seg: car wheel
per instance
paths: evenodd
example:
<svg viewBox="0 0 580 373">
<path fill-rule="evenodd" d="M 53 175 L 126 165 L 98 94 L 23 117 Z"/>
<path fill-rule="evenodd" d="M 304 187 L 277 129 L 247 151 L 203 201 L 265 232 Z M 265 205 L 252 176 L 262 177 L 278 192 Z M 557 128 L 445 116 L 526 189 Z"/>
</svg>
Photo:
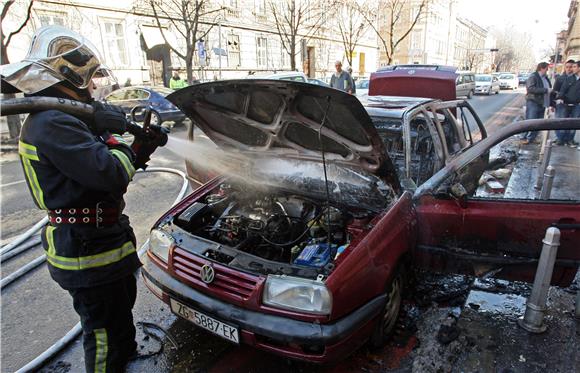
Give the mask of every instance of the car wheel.
<svg viewBox="0 0 580 373">
<path fill-rule="evenodd" d="M 471 99 L 473 95 L 473 91 L 469 91 L 467 97 L 467 99 Z"/>
<path fill-rule="evenodd" d="M 396 271 L 388 285 L 386 291 L 387 300 L 376 326 L 370 338 L 369 344 L 373 348 L 379 348 L 385 345 L 389 338 L 396 324 L 400 311 L 402 300 L 402 296 L 404 285 L 404 279 L 402 271 L 396 269 Z"/>
</svg>

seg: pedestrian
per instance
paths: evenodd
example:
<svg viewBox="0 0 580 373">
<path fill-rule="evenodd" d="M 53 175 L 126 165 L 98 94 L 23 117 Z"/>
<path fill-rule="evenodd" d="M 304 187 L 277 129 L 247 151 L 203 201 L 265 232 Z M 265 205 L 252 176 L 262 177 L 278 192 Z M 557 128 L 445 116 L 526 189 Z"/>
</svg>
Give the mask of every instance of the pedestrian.
<svg viewBox="0 0 580 373">
<path fill-rule="evenodd" d="M 352 88 L 352 94 L 356 94 L 356 87 L 355 80 L 353 76 L 353 70 L 351 66 L 350 65 L 347 69 L 347 71 L 349 74 L 351 79 L 350 80 L 350 85 Z"/>
<path fill-rule="evenodd" d="M 577 61 L 572 64 L 572 74 L 567 77 L 559 93 L 558 93 L 556 102 L 557 106 L 562 108 L 559 118 L 580 118 L 580 61 Z M 575 140 L 576 130 L 556 130 L 557 141 L 556 142 L 557 145 L 566 145 L 574 147 L 580 145 Z"/>
<path fill-rule="evenodd" d="M 131 87 L 132 85 L 131 78 L 127 78 L 126 82 L 124 83 L 124 87 Z"/>
<path fill-rule="evenodd" d="M 550 103 L 551 83 L 546 74 L 549 66 L 547 62 L 542 62 L 537 65 L 536 71 L 529 76 L 526 82 L 526 108 L 525 119 L 537 119 L 544 118 L 546 108 L 550 107 Z M 525 144 L 533 143 L 537 136 L 538 132 L 536 131 L 530 131 L 524 135 L 522 143 Z"/>
<path fill-rule="evenodd" d="M 347 71 L 342 70 L 342 62 L 337 60 L 335 63 L 335 67 L 336 71 L 331 77 L 330 86 L 337 89 L 344 91 L 350 94 L 354 93 L 353 92 L 353 84 L 352 79 L 350 75 Z"/>
<path fill-rule="evenodd" d="M 39 29 L 33 36 L 28 54 L 23 61 L 1 67 L 2 86 L 11 88 L 28 96 L 52 97 L 75 100 L 94 105 L 94 117 L 90 119 L 73 116 L 58 110 L 39 111 L 29 115 L 23 124 L 19 142 L 19 156 L 25 172 L 27 184 L 36 205 L 47 212 L 49 220 L 41 235 L 51 277 L 72 296 L 74 308 L 81 320 L 86 372 L 124 372 L 128 360 L 137 353 L 132 312 L 136 297 L 136 281 L 135 272 L 141 265 L 136 252 L 136 240 L 127 216 L 123 214 L 124 203 L 123 196 L 137 168 L 143 167 L 156 147 L 167 141 L 167 136 L 158 126 L 151 127 L 152 141 L 148 142 L 138 137 L 131 147 L 121 138 L 127 127 L 126 116 L 120 108 L 92 101 L 92 95 L 101 66 L 99 55 L 94 45 L 78 34 L 60 26 L 47 26 Z"/>
<path fill-rule="evenodd" d="M 182 80 L 177 72 L 175 72 L 173 76 L 170 80 L 170 88 L 175 90 L 187 87 L 187 82 L 184 80 Z"/>
</svg>

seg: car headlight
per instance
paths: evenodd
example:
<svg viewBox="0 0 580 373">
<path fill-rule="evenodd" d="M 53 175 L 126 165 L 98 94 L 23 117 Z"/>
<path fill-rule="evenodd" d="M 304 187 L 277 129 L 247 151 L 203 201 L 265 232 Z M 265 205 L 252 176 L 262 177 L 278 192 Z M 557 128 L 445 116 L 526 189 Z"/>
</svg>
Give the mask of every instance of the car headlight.
<svg viewBox="0 0 580 373">
<path fill-rule="evenodd" d="M 166 233 L 162 231 L 157 229 L 153 229 L 150 234 L 149 249 L 155 255 L 166 263 L 168 262 L 170 248 L 174 245 L 174 241 L 172 237 Z"/>
<path fill-rule="evenodd" d="M 269 275 L 266 280 L 263 295 L 263 303 L 269 305 L 280 308 L 316 314 L 325 315 L 330 314 L 332 307 L 332 299 L 331 294 L 323 282 L 316 281 L 287 276 Z"/>
</svg>

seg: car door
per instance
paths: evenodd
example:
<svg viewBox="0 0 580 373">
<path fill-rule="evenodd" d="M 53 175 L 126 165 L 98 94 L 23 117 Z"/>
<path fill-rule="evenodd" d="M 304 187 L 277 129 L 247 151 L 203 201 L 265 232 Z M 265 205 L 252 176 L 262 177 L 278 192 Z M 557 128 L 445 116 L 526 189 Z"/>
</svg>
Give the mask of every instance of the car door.
<svg viewBox="0 0 580 373">
<path fill-rule="evenodd" d="M 536 161 L 526 153 L 518 153 L 517 134 L 528 129 L 542 130 L 558 128 L 567 129 L 580 129 L 578 121 L 545 121 L 531 125 L 527 121 L 517 127 L 503 127 L 462 154 L 417 189 L 414 196 L 418 225 L 418 241 L 414 251 L 415 262 L 419 266 L 441 271 L 480 275 L 491 274 L 497 278 L 532 282 L 542 247 L 542 240 L 548 227 L 557 226 L 561 231 L 560 245 L 552 280 L 552 285 L 567 286 L 573 281 L 580 263 L 580 251 L 578 245 L 580 241 L 580 197 L 576 193 L 571 196 L 554 195 L 551 199 L 540 199 L 527 182 L 525 175 L 534 175 L 533 171 Z M 501 183 L 505 188 L 504 192 L 490 191 L 485 183 L 473 192 L 467 192 L 458 178 L 462 169 L 472 167 L 472 162 L 491 149 L 498 157 L 493 162 L 504 160 L 501 171 L 510 175 Z M 510 172 L 504 171 L 510 169 L 510 161 L 513 167 Z M 566 172 L 562 163 L 562 172 Z"/>
<path fill-rule="evenodd" d="M 495 75 L 494 77 L 493 75 L 492 80 L 491 92 L 496 91 L 494 92 L 499 92 L 500 90 L 500 86 L 498 78 Z"/>
<path fill-rule="evenodd" d="M 459 75 L 456 80 L 456 97 L 466 96 L 467 94 L 466 90 L 465 89 L 465 82 L 464 77 L 463 75 Z"/>
</svg>

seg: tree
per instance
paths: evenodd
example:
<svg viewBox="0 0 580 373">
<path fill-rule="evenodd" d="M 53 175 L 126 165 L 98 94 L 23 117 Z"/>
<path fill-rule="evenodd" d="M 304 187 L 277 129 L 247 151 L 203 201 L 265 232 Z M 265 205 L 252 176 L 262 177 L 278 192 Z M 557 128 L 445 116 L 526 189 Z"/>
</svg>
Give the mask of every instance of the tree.
<svg viewBox="0 0 580 373">
<path fill-rule="evenodd" d="M 291 70 L 296 70 L 296 57 L 301 51 L 298 44 L 303 40 L 306 42 L 312 38 L 312 36 L 318 32 L 322 26 L 322 18 L 330 15 L 326 13 L 330 8 L 325 9 L 323 2 L 313 3 L 303 0 L 269 0 L 268 6 L 272 13 L 277 33 L 281 41 L 283 49 L 288 55 L 290 59 Z"/>
<path fill-rule="evenodd" d="M 391 64 L 397 48 L 400 44 L 411 32 L 415 26 L 422 18 L 426 13 L 427 4 L 428 0 L 380 0 L 359 6 L 359 10 L 377 36 L 387 60 L 387 64 Z M 381 13 L 386 15 L 384 22 L 379 16 Z M 408 19 L 410 13 L 410 21 Z"/>
<path fill-rule="evenodd" d="M 186 68 L 187 80 L 189 84 L 193 84 L 193 58 L 195 54 L 197 41 L 205 38 L 212 28 L 222 7 L 212 7 L 213 2 L 209 0 L 145 0 L 150 7 L 157 25 L 165 42 L 172 51 L 181 59 L 185 62 Z M 162 21 L 168 21 L 177 32 L 185 41 L 185 50 L 168 42 L 165 28 L 162 24 Z M 202 31 L 200 28 L 201 23 L 209 24 L 208 28 Z"/>
<path fill-rule="evenodd" d="M 360 40 L 364 35 L 369 26 L 368 22 L 363 16 L 355 4 L 345 3 L 347 4 L 342 5 L 338 15 L 338 26 L 348 65 L 352 67 L 352 62 L 354 51 Z"/>
<path fill-rule="evenodd" d="M 17 28 L 6 36 L 3 29 L 4 23 L 10 9 L 14 4 L 16 0 L 10 0 L 5 2 L 0 15 L 0 65 L 2 65 L 10 63 L 7 51 L 8 46 L 9 46 L 13 36 L 17 35 L 28 23 L 31 17 L 31 12 L 34 0 L 30 0 L 30 1 L 27 7 L 26 15 Z M 10 138 L 17 138 L 20 133 L 21 124 L 19 115 L 11 115 L 7 117 L 7 121 L 10 135 Z M 10 98 L 15 97 L 12 95 L 6 95 L 6 98 Z"/>
<path fill-rule="evenodd" d="M 496 46 L 499 50 L 494 57 L 494 63 L 496 66 L 496 71 L 504 71 L 527 70 L 533 67 L 535 59 L 532 46 L 532 40 L 531 35 L 518 31 L 514 26 L 508 26 L 502 29 L 495 29 L 491 31 L 496 40 Z"/>
</svg>

